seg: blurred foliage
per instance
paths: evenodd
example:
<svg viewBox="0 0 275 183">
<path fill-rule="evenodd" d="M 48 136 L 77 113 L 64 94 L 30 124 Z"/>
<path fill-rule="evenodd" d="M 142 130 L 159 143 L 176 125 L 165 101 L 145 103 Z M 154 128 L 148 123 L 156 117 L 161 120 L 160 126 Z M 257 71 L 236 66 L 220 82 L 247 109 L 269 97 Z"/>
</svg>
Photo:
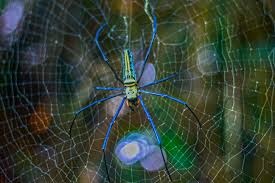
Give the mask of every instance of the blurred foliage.
<svg viewBox="0 0 275 183">
<path fill-rule="evenodd" d="M 1 0 L 0 3 L 0 10 L 2 10 L 5 6 L 5 0 Z"/>
<path fill-rule="evenodd" d="M 150 96 L 143 97 L 154 120 L 163 141 L 163 145 L 168 157 L 168 165 L 175 182 L 274 182 L 275 140 L 274 123 L 275 99 L 274 95 L 275 49 L 275 23 L 274 0 L 252 0 L 209 0 L 205 1 L 171 0 L 150 1 L 158 20 L 158 28 L 157 37 L 149 61 L 155 65 L 157 80 L 177 71 L 180 75 L 173 81 L 154 86 L 149 90 L 169 94 L 187 102 L 201 120 L 203 126 L 200 130 L 194 118 L 185 107 L 167 99 Z M 34 1 L 25 1 L 26 7 L 21 29 L 16 30 L 20 33 L 11 35 L 12 44 L 0 48 L 0 93 L 0 125 L 0 143 L 1 147 L 0 158 L 0 182 L 84 182 L 90 180 L 94 182 L 105 182 L 106 174 L 103 164 L 101 146 L 111 117 L 107 111 L 108 103 L 99 105 L 80 114 L 72 132 L 74 138 L 69 139 L 68 131 L 75 111 L 97 99 L 107 96 L 108 92 L 94 92 L 94 86 L 119 86 L 110 70 L 103 61 L 94 43 L 95 32 L 105 20 L 109 26 L 100 37 L 101 43 L 115 69 L 121 74 L 121 52 L 127 41 L 130 48 L 135 51 L 147 48 L 151 37 L 152 24 L 143 9 L 144 4 L 143 0 L 86 0 L 70 1 L 56 0 L 48 1 L 44 0 Z M 113 128 L 108 145 L 107 160 L 112 179 L 116 182 L 168 182 L 164 170 L 157 172 L 147 172 L 140 166 L 124 167 L 119 164 L 113 152 L 116 143 L 128 133 L 138 131 L 147 131 L 151 128 L 141 108 L 133 112 L 129 112 L 119 118 Z M 45 49 L 45 61 L 32 64 L 26 56 L 29 47 L 38 43 Z M 4 9 L 8 1 L 0 0 L 0 10 Z M 129 27 L 127 31 L 123 16 L 127 20 Z M 205 58 L 204 62 L 199 62 L 199 58 Z"/>
</svg>

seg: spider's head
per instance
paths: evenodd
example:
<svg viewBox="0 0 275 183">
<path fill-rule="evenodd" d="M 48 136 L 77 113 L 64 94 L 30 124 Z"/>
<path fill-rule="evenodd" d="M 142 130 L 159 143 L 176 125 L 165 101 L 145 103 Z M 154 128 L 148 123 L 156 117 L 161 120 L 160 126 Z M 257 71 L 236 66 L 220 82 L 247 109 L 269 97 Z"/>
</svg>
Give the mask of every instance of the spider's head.
<svg viewBox="0 0 275 183">
<path fill-rule="evenodd" d="M 139 103 L 138 96 L 138 89 L 136 84 L 133 85 L 129 86 L 128 85 L 125 89 L 125 94 L 127 98 L 127 104 L 131 109 L 132 110 L 135 108 L 133 107 L 137 107 Z"/>
<path fill-rule="evenodd" d="M 134 84 L 130 86 L 126 86 L 125 89 L 125 94 L 128 100 L 131 100 L 129 101 L 133 100 L 133 101 L 137 99 L 138 93 L 138 89 L 136 84 Z"/>
</svg>

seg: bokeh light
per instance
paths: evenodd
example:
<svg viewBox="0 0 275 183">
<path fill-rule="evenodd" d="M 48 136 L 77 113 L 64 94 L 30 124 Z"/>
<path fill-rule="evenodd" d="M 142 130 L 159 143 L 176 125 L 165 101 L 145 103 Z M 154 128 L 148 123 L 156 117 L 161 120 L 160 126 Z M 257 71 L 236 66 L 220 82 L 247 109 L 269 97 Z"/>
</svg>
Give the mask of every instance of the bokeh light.
<svg viewBox="0 0 275 183">
<path fill-rule="evenodd" d="M 155 14 L 157 19 L 157 32 L 144 74 L 140 81 L 139 87 L 177 72 L 177 76 L 169 81 L 146 88 L 151 91 L 167 94 L 185 101 L 198 117 L 202 124 L 201 130 L 193 115 L 187 108 L 165 98 L 146 95 L 142 96 L 162 141 L 163 150 L 167 165 L 174 182 L 180 183 L 201 182 L 235 182 L 264 183 L 275 182 L 274 170 L 275 134 L 274 128 L 275 104 L 275 47 L 275 0 L 172 0 L 40 0 L 0 0 L 0 154 L 0 182 L 16 183 L 69 182 L 107 182 L 105 164 L 101 147 L 111 120 L 122 98 L 118 97 L 100 104 L 81 113 L 77 118 L 70 138 L 68 132 L 76 111 L 96 100 L 109 96 L 115 91 L 96 91 L 95 86 L 123 87 L 114 77 L 113 73 L 103 59 L 95 43 L 96 30 L 104 23 L 108 24 L 98 39 L 110 63 L 121 77 L 122 76 L 121 59 L 123 49 L 128 48 L 133 52 L 137 75 L 139 75 L 152 35 L 152 15 Z M 138 183 L 165 183 L 169 181 L 155 136 L 143 110 L 140 105 L 132 111 L 125 104 L 112 129 L 106 150 L 106 162 L 112 182 L 119 183 L 131 182 Z"/>
<path fill-rule="evenodd" d="M 141 167 L 148 171 L 157 171 L 163 168 L 164 168 L 164 162 L 162 158 L 161 151 L 159 145 L 155 144 L 157 140 L 153 140 L 151 135 L 148 135 L 151 133 L 146 132 L 140 133 L 142 132 L 135 132 L 127 135 L 120 140 L 116 146 L 115 153 L 122 165 L 128 165 L 126 166 L 132 165 L 136 163 L 139 163 Z M 163 150 L 165 161 L 167 161 L 167 158 L 165 150 Z"/>
<path fill-rule="evenodd" d="M 118 142 L 118 143 L 115 150 L 116 155 L 121 162 L 123 164 L 127 165 L 131 165 L 141 160 L 142 159 L 150 153 L 150 143 L 149 139 L 145 135 L 138 133 L 131 133 Z"/>
<path fill-rule="evenodd" d="M 141 159 L 140 163 L 142 167 L 148 171 L 158 171 L 163 168 L 164 168 L 165 165 L 163 160 L 159 146 L 154 145 L 150 145 L 152 146 L 149 146 L 149 150 L 147 155 L 142 159 Z M 167 161 L 165 150 L 164 152 L 163 150 L 164 156 L 165 161 Z"/>
</svg>

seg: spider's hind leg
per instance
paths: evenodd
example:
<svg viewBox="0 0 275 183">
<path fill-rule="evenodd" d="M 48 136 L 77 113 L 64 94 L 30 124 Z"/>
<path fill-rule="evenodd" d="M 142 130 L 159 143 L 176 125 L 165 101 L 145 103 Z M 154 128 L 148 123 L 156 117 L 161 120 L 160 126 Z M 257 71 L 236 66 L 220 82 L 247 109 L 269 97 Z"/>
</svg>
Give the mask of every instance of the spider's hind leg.
<svg viewBox="0 0 275 183">
<path fill-rule="evenodd" d="M 113 73 L 117 81 L 119 81 L 122 85 L 123 83 L 123 82 L 119 77 L 115 70 L 111 65 L 108 58 L 107 57 L 101 46 L 102 45 L 100 45 L 98 40 L 100 35 L 103 30 L 107 25 L 108 24 L 102 24 L 99 29 L 98 29 L 96 33 L 95 40 L 96 46 L 97 46 L 104 61 L 106 63 Z"/>
</svg>

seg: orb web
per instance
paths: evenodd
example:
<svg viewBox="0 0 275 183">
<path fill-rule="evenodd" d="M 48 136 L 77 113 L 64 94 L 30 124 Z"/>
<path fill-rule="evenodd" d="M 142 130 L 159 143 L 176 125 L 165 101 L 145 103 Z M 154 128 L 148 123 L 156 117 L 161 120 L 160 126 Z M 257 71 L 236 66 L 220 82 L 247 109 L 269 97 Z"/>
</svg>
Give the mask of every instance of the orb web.
<svg viewBox="0 0 275 183">
<path fill-rule="evenodd" d="M 274 47 L 275 15 L 273 1 L 266 0 L 252 1 L 230 0 L 226 1 L 216 0 L 197 1 L 133 0 L 90 0 L 74 1 L 53 0 L 23 1 L 0 1 L 0 42 L 1 80 L 0 84 L 1 96 L 1 124 L 0 181 L 7 182 L 108 182 L 101 147 L 109 124 L 121 100 L 119 97 L 102 103 L 82 112 L 77 118 L 72 130 L 72 139 L 68 134 L 75 112 L 95 100 L 106 97 L 115 92 L 96 91 L 95 86 L 121 87 L 108 66 L 104 62 L 94 41 L 97 29 L 105 22 L 109 26 L 100 34 L 99 41 L 112 65 L 120 76 L 122 75 L 121 61 L 123 49 L 129 48 L 133 51 L 135 63 L 143 60 L 152 35 L 152 12 L 156 15 L 158 28 L 157 35 L 148 62 L 154 66 L 155 71 L 152 77 L 149 72 L 145 77 L 160 79 L 174 73 L 179 73 L 174 79 L 146 89 L 151 91 L 163 93 L 176 97 L 186 102 L 199 118 L 202 124 L 201 130 L 194 117 L 186 107 L 162 97 L 143 95 L 144 101 L 154 121 L 161 138 L 166 161 L 174 182 L 274 182 L 274 146 L 274 79 L 275 51 Z M 168 182 L 169 180 L 162 163 L 155 135 L 141 107 L 132 112 L 125 104 L 112 129 L 106 151 L 107 166 L 112 182 Z M 123 141 L 123 150 L 132 157 L 143 152 L 142 156 L 127 164 L 116 151 Z M 139 140 L 128 138 L 134 135 Z M 136 149 L 128 149 L 134 145 Z"/>
</svg>

